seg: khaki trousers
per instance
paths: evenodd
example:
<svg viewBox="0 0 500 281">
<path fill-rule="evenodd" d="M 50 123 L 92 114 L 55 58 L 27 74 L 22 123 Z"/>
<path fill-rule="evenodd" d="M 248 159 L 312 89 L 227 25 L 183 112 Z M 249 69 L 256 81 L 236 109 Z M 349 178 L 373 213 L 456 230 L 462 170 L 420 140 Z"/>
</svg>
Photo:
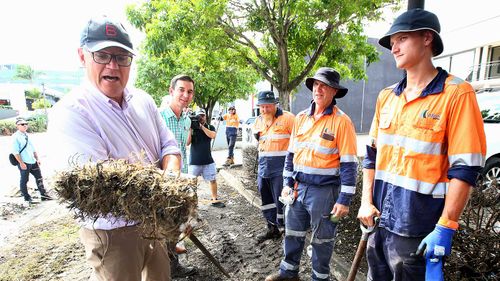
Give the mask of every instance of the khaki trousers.
<svg viewBox="0 0 500 281">
<path fill-rule="evenodd" d="M 140 234 L 136 226 L 130 226 L 109 230 L 95 230 L 84 228 L 80 228 L 80 239 L 85 248 L 86 258 L 94 270 L 89 280 L 110 281 L 170 281 L 170 264 L 164 241 L 143 239 Z"/>
</svg>

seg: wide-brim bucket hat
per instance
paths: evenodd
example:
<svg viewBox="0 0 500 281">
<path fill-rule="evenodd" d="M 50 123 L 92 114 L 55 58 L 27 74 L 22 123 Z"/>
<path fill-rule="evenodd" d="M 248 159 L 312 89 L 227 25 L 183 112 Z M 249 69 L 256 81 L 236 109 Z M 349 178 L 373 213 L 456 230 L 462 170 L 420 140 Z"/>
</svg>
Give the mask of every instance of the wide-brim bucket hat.
<svg viewBox="0 0 500 281">
<path fill-rule="evenodd" d="M 431 12 L 418 8 L 409 10 L 398 16 L 392 25 L 389 30 L 383 37 L 379 39 L 379 44 L 384 47 L 390 50 L 392 49 L 390 42 L 390 36 L 400 32 L 410 32 L 422 30 L 430 30 L 435 34 L 433 42 L 433 55 L 436 56 L 442 53 L 444 48 L 442 40 L 439 34 L 440 32 L 440 24 L 438 19 L 436 15 Z"/>
<path fill-rule="evenodd" d="M 348 89 L 343 86 L 339 85 L 340 79 L 340 74 L 332 68 L 326 67 L 322 67 L 317 70 L 314 76 L 306 79 L 305 83 L 307 88 L 312 91 L 313 89 L 314 79 L 322 82 L 329 86 L 338 90 L 334 98 L 340 98 L 344 97 L 347 93 Z"/>
</svg>

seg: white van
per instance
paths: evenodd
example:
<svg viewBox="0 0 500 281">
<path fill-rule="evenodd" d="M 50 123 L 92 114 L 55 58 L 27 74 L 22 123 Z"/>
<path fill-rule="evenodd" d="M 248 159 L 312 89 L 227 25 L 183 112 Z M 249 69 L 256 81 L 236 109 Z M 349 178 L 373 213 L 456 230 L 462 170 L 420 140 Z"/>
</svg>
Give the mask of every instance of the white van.
<svg viewBox="0 0 500 281">
<path fill-rule="evenodd" d="M 485 167 L 483 168 L 482 175 L 486 181 L 484 184 L 489 184 L 493 181 L 500 182 L 500 88 L 495 88 L 493 89 L 482 89 L 477 92 L 477 99 L 483 118 L 486 137 L 487 147 Z"/>
</svg>

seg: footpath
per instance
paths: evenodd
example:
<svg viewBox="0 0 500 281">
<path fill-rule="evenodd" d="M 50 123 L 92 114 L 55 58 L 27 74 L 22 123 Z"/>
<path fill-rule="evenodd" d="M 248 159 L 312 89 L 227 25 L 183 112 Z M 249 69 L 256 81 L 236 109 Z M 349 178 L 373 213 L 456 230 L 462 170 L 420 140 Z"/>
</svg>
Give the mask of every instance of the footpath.
<svg viewBox="0 0 500 281">
<path fill-rule="evenodd" d="M 16 232 L 26 227 L 39 223 L 39 220 L 46 221 L 48 217 L 56 218 L 64 215 L 68 212 L 58 204 L 56 200 L 37 204 L 21 211 L 28 215 L 12 219 L 5 219 L 0 222 L 0 246 L 6 242 L 4 238 L 11 237 Z M 19 173 L 16 167 L 10 165 L 7 160 L 8 153 L 10 153 L 11 141 L 10 137 L 0 137 L 0 155 L 6 161 L 0 161 L 0 168 L 2 181 L 0 183 L 0 205 L 11 204 L 11 205 L 22 204 L 23 200 L 18 196 Z M 255 188 L 246 187 L 231 173 L 229 169 L 221 167 L 227 157 L 227 149 L 220 149 L 212 152 L 220 174 L 228 185 L 239 193 L 251 204 L 256 207 L 255 212 L 260 212 L 260 197 Z M 50 156 L 51 152 L 54 148 L 50 147 L 50 141 L 45 133 L 39 133 L 30 135 L 37 148 L 42 164 L 41 169 L 45 180 L 45 184 L 50 191 L 50 181 L 54 173 L 52 160 Z M 350 261 L 346 261 L 334 255 L 332 259 L 332 275 L 339 280 L 345 280 L 350 267 Z M 241 165 L 243 160 L 242 155 L 242 148 L 245 144 L 238 142 L 234 157 L 236 166 Z M 365 134 L 358 137 L 358 155 L 362 155 L 364 146 L 368 138 Z M 29 183 L 30 193 L 36 196 L 38 192 L 34 191 L 34 180 L 32 177 Z M 366 280 L 366 277 L 359 274 L 357 280 Z"/>
</svg>

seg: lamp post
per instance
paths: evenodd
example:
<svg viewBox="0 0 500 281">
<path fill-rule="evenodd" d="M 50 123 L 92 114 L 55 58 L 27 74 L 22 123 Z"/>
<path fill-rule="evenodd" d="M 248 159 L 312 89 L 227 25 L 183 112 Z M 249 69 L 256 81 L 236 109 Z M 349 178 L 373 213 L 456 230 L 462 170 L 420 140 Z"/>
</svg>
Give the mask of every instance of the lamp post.
<svg viewBox="0 0 500 281">
<path fill-rule="evenodd" d="M 419 8 L 424 9 L 425 5 L 425 0 L 408 0 L 408 4 L 407 9 L 409 10 Z"/>
<path fill-rule="evenodd" d="M 44 83 L 41 83 L 42 87 L 42 91 L 43 103 L 44 114 L 47 115 L 47 111 L 45 103 L 46 102 L 45 87 Z"/>
</svg>

